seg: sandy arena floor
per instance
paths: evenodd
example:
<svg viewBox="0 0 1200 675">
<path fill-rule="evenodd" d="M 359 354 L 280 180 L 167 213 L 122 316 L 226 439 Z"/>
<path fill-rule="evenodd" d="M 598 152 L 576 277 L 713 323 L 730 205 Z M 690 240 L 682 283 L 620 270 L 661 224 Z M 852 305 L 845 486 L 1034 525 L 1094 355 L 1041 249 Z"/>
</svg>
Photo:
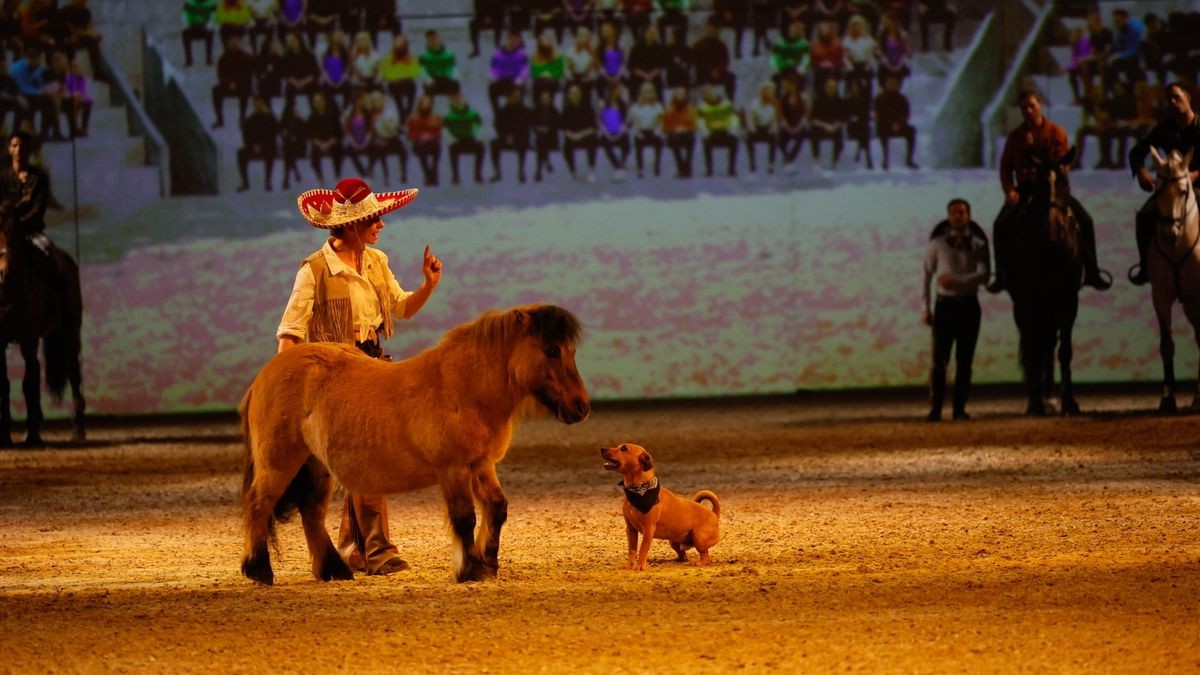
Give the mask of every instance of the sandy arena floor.
<svg viewBox="0 0 1200 675">
<path fill-rule="evenodd" d="M 392 497 L 392 535 L 412 569 L 399 575 L 323 584 L 310 578 L 299 522 L 282 525 L 274 588 L 256 587 L 239 575 L 240 443 L 233 420 L 96 426 L 84 447 L 0 453 L 0 672 L 720 672 L 736 670 L 798 672 L 1194 672 L 1200 668 L 1200 460 L 1195 416 L 1164 418 L 1140 412 L 1156 403 L 1152 392 L 1081 396 L 1091 414 L 1077 419 L 1025 419 L 1012 397 L 983 397 L 969 423 L 924 424 L 920 400 L 816 395 L 772 400 L 602 406 L 585 425 L 567 428 L 544 419 L 524 424 L 499 472 L 511 502 L 497 581 L 459 585 L 452 582 L 449 541 L 439 496 L 431 491 Z M 652 450 L 664 485 L 682 493 L 710 487 L 721 496 L 723 537 L 706 569 L 676 563 L 667 544 L 656 542 L 647 573 L 627 572 L 616 475 L 601 470 L 597 447 L 632 440 Z"/>
</svg>

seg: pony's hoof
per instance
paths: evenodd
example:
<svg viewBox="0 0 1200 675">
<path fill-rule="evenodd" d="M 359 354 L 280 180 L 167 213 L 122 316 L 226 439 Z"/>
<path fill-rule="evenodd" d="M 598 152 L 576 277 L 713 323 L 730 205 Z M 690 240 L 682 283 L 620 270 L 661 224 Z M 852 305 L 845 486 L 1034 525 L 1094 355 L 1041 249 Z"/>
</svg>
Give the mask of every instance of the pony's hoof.
<svg viewBox="0 0 1200 675">
<path fill-rule="evenodd" d="M 1046 408 L 1045 403 L 1039 400 L 1028 401 L 1025 414 L 1029 416 L 1046 416 Z"/>
<path fill-rule="evenodd" d="M 1158 412 L 1164 414 L 1173 414 L 1177 412 L 1177 406 L 1175 398 L 1172 396 L 1164 396 L 1160 399 L 1160 403 L 1158 408 Z"/>
<path fill-rule="evenodd" d="M 244 576 L 258 584 L 269 586 L 273 585 L 274 577 L 269 561 L 258 559 L 245 558 L 242 563 L 241 570 Z"/>
<path fill-rule="evenodd" d="M 492 568 L 481 560 L 475 559 L 471 559 L 457 575 L 457 579 L 458 583 L 469 582 L 483 581 L 496 578 L 497 570 Z"/>
<path fill-rule="evenodd" d="M 1068 399 L 1063 399 L 1060 412 L 1062 416 L 1067 417 L 1077 416 L 1081 414 L 1080 408 L 1077 402 L 1072 398 L 1066 398 Z"/>
<path fill-rule="evenodd" d="M 336 580 L 353 581 L 354 575 L 350 568 L 334 548 L 330 546 L 320 564 L 313 569 L 314 577 L 323 582 Z"/>
<path fill-rule="evenodd" d="M 39 449 L 45 447 L 45 442 L 40 435 L 28 435 L 22 444 L 25 449 Z"/>
</svg>

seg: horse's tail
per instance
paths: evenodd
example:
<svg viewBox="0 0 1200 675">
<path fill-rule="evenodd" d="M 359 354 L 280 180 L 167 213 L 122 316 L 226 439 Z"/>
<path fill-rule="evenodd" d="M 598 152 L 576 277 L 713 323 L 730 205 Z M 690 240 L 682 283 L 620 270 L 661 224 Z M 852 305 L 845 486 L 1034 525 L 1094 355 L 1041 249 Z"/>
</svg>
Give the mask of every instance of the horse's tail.
<svg viewBox="0 0 1200 675">
<path fill-rule="evenodd" d="M 77 379 L 80 369 L 82 302 L 78 266 L 66 252 L 54 246 L 51 250 L 58 272 L 57 287 L 48 290 L 58 297 L 57 314 L 52 320 L 53 329 L 44 338 L 45 375 L 48 389 L 56 402 L 61 400 L 68 382 L 73 374 Z"/>
<path fill-rule="evenodd" d="M 254 456 L 250 428 L 249 410 L 254 387 L 252 383 L 245 393 L 238 407 L 238 411 L 240 418 L 244 452 L 243 473 L 242 496 L 244 501 L 252 486 L 255 472 Z M 268 538 L 272 545 L 277 547 L 277 541 L 274 518 L 269 518 L 267 525 Z"/>
<path fill-rule="evenodd" d="M 720 503 L 715 493 L 709 490 L 701 490 L 692 497 L 693 501 L 701 503 L 707 500 L 710 504 L 713 512 L 716 516 L 720 517 Z"/>
<path fill-rule="evenodd" d="M 298 511 L 302 503 L 309 501 L 317 489 L 312 468 L 306 463 L 293 478 L 273 508 L 273 513 L 267 523 L 268 539 L 278 552 L 278 545 L 275 526 L 277 522 L 287 523 Z M 250 430 L 250 407 L 254 386 L 252 385 L 247 391 L 238 407 L 241 422 L 244 450 L 244 460 L 242 494 L 244 500 L 254 480 L 255 471 L 254 454 Z"/>
</svg>

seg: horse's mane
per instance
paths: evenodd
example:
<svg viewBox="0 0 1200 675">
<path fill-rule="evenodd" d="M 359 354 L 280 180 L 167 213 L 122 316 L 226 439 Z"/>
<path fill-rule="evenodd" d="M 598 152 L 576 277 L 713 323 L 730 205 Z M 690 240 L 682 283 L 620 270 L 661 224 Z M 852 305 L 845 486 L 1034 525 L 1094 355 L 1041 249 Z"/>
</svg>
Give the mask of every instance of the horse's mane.
<svg viewBox="0 0 1200 675">
<path fill-rule="evenodd" d="M 543 343 L 578 342 L 582 333 L 582 325 L 572 313 L 558 306 L 545 304 L 534 304 L 515 307 L 505 310 L 493 310 L 485 312 L 474 321 L 457 326 L 445 334 L 438 346 L 463 341 L 469 341 L 484 347 L 501 347 L 513 340 L 516 335 L 527 334 L 537 336 Z M 524 324 L 522 316 L 529 316 L 528 327 Z"/>
</svg>

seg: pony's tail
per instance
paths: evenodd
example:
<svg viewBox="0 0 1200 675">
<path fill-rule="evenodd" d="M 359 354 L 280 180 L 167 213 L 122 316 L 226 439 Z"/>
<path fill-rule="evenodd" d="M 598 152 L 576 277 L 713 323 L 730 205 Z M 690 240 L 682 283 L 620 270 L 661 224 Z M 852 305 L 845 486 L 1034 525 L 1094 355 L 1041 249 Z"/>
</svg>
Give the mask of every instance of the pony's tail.
<svg viewBox="0 0 1200 675">
<path fill-rule="evenodd" d="M 57 331 L 44 338 L 43 342 L 45 363 L 44 368 L 47 387 L 56 403 L 62 400 L 67 382 L 68 362 L 72 356 L 65 335 L 62 331 Z M 75 358 L 78 358 L 78 352 L 75 352 Z"/>
<path fill-rule="evenodd" d="M 253 389 L 253 385 L 247 389 L 237 409 L 240 417 L 244 452 L 242 493 L 244 508 L 248 508 L 245 501 L 254 480 L 255 471 L 249 421 L 249 410 Z M 275 527 L 275 518 L 273 517 L 268 520 L 267 526 L 268 540 L 274 548 L 278 549 Z"/>
<path fill-rule="evenodd" d="M 693 495 L 693 501 L 700 503 L 707 501 L 711 504 L 712 511 L 716 516 L 720 517 L 720 503 L 716 495 L 712 491 L 706 490 L 702 490 Z"/>
</svg>

